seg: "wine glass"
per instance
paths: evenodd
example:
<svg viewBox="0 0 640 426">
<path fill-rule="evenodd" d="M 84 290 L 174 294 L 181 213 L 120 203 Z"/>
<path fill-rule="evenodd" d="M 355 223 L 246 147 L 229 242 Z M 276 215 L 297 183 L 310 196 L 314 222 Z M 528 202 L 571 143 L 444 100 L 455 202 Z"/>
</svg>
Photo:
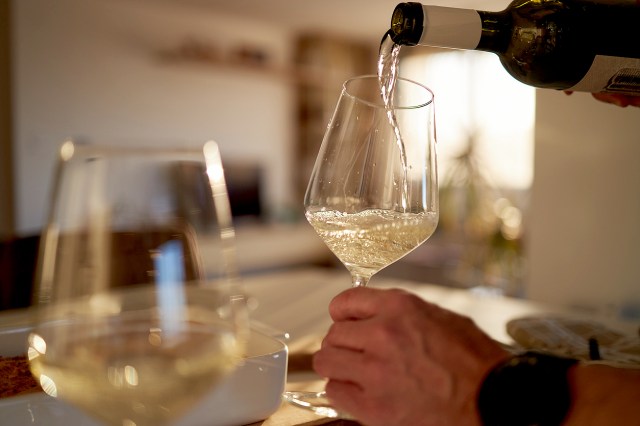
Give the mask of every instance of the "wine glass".
<svg viewBox="0 0 640 426">
<path fill-rule="evenodd" d="M 383 100 L 380 81 L 377 76 L 359 76 L 345 82 L 333 116 L 328 126 L 313 169 L 304 200 L 306 218 L 326 244 L 350 272 L 353 286 L 365 286 L 374 274 L 407 254 L 429 238 L 435 230 L 439 218 L 433 94 L 427 87 L 410 80 L 398 78 L 388 101 Z M 313 410 L 322 415 L 336 417 L 340 415 L 327 400 L 323 392 L 288 392 L 284 398 L 296 405 Z"/>
<path fill-rule="evenodd" d="M 48 223 L 42 237 L 36 293 L 37 307 L 36 324 L 29 336 L 28 355 L 32 372 L 46 393 L 72 404 L 106 424 L 136 426 L 165 424 L 178 418 L 219 383 L 242 358 L 248 331 L 248 323 L 244 298 L 239 291 L 235 271 L 233 231 L 220 154 L 215 142 L 208 142 L 198 149 L 178 148 L 127 148 L 81 145 L 67 142 L 62 146 Z M 203 244 L 208 244 L 216 255 L 202 258 L 198 252 Z"/>
</svg>

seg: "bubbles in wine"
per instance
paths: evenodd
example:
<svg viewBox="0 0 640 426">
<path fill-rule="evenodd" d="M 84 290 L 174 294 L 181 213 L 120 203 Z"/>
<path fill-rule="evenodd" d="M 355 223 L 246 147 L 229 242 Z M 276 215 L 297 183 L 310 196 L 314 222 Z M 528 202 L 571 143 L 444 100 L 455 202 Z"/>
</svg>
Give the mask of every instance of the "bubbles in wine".
<svg viewBox="0 0 640 426">
<path fill-rule="evenodd" d="M 354 213 L 347 213 L 330 210 L 305 213 L 309 222 L 331 250 L 351 272 L 368 277 L 402 257 L 428 239 L 432 234 L 437 226 L 438 216 L 436 212 L 405 213 L 388 210 L 372 209 Z"/>
</svg>

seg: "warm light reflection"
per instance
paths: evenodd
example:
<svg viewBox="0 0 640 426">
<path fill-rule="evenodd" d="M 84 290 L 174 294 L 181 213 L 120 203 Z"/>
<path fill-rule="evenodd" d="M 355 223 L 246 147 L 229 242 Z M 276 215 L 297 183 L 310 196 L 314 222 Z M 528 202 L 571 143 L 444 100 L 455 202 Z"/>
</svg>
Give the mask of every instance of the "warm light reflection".
<svg viewBox="0 0 640 426">
<path fill-rule="evenodd" d="M 230 204 L 228 198 L 223 166 L 218 146 L 214 141 L 208 141 L 204 146 L 203 151 L 205 156 L 206 168 L 214 199 L 217 216 L 222 230 L 233 230 Z"/>
<path fill-rule="evenodd" d="M 44 392 L 53 397 L 57 397 L 58 393 L 57 388 L 54 381 L 49 377 L 43 374 L 41 374 L 39 378 L 40 385 L 42 388 Z"/>
<path fill-rule="evenodd" d="M 73 157 L 75 149 L 74 143 L 71 141 L 65 141 L 61 147 L 60 152 L 61 159 L 64 161 L 67 161 Z"/>
<path fill-rule="evenodd" d="M 138 386 L 139 382 L 139 378 L 137 369 L 133 366 L 127 365 L 123 367 L 114 367 L 112 366 L 107 369 L 107 378 L 110 384 L 116 388 L 131 387 Z"/>
<path fill-rule="evenodd" d="M 514 206 L 505 198 L 500 198 L 494 202 L 493 210 L 495 214 L 501 221 L 500 231 L 505 239 L 510 240 L 514 240 L 520 237 L 522 232 L 522 212 L 518 208 Z"/>
<path fill-rule="evenodd" d="M 148 342 L 153 346 L 161 346 L 162 342 L 161 329 L 157 328 L 151 328 L 149 331 Z"/>
<path fill-rule="evenodd" d="M 33 359 L 36 355 L 37 356 L 41 354 L 45 354 L 47 347 L 46 342 L 40 335 L 32 333 L 28 336 L 29 346 L 29 359 Z M 35 353 L 31 351 L 35 351 Z"/>
<path fill-rule="evenodd" d="M 229 275 L 233 275 L 237 272 L 235 246 L 235 233 L 232 218 L 232 214 L 227 191 L 222 161 L 218 145 L 213 141 L 208 141 L 204 146 L 203 151 L 205 156 L 206 168 L 208 177 L 214 200 L 214 206 L 221 234 L 221 240 L 223 247 L 223 253 L 225 268 L 229 271 Z"/>
<path fill-rule="evenodd" d="M 127 384 L 132 387 L 133 387 L 137 386 L 139 382 L 137 369 L 132 366 L 128 365 L 124 367 L 123 372 L 124 379 Z"/>
<path fill-rule="evenodd" d="M 220 151 L 217 144 L 213 141 L 209 141 L 204 144 L 203 150 L 205 159 L 207 166 L 207 175 L 212 185 L 225 185 L 224 176 L 224 170 L 222 167 L 222 161 L 220 161 Z"/>
<path fill-rule="evenodd" d="M 89 309 L 92 314 L 99 315 L 118 315 L 122 309 L 121 302 L 117 296 L 110 294 L 102 293 L 98 293 L 100 294 L 95 294 L 90 297 L 88 303 Z"/>
<path fill-rule="evenodd" d="M 122 385 L 121 375 L 119 373 L 119 369 L 115 367 L 108 367 L 107 370 L 107 379 L 111 385 L 119 389 Z"/>
</svg>

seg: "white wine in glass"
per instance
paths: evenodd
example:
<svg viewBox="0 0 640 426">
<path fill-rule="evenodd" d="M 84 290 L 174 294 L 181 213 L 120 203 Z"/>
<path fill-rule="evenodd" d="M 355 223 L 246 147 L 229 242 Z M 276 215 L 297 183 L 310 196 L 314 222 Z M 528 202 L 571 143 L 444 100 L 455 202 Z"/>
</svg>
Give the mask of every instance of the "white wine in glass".
<svg viewBox="0 0 640 426">
<path fill-rule="evenodd" d="M 236 282 L 233 235 L 229 204 L 219 152 L 213 141 L 198 149 L 92 147 L 68 142 L 63 145 L 47 227 L 42 236 L 37 287 L 37 322 L 29 338 L 28 355 L 32 372 L 45 392 L 78 407 L 98 420 L 110 425 L 164 425 L 180 417 L 219 383 L 242 358 L 248 327 L 245 304 Z M 217 255 L 204 259 L 199 255 L 201 243 L 213 246 Z"/>
<path fill-rule="evenodd" d="M 359 286 L 365 285 L 371 276 L 385 267 L 399 259 L 429 238 L 434 231 L 438 220 L 437 213 L 432 212 L 410 213 L 402 213 L 390 210 L 372 208 L 355 213 L 346 213 L 334 210 L 306 213 L 307 219 L 334 254 L 338 257 L 351 273 L 354 285 Z"/>
<path fill-rule="evenodd" d="M 306 218 L 319 235 L 350 272 L 353 286 L 365 286 L 373 275 L 385 267 L 401 258 L 427 240 L 436 229 L 439 215 L 433 94 L 427 87 L 407 79 L 398 78 L 388 98 L 383 100 L 380 81 L 376 75 L 356 77 L 346 81 L 319 151 L 304 200 Z M 290 392 L 284 396 L 296 405 L 314 410 L 320 414 L 335 417 L 341 415 L 333 409 L 323 393 Z"/>
</svg>

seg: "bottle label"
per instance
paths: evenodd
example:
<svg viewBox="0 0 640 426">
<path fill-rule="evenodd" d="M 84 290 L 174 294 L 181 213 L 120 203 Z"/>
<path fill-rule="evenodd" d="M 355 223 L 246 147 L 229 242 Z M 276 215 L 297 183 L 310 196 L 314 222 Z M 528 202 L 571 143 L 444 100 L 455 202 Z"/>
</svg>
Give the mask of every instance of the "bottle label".
<svg viewBox="0 0 640 426">
<path fill-rule="evenodd" d="M 640 96 L 640 59 L 636 58 L 628 58 L 605 56 L 597 55 L 594 60 L 591 67 L 585 76 L 574 86 L 565 90 L 588 92 L 594 93 L 601 92 L 614 93 Z"/>
<path fill-rule="evenodd" d="M 437 6 L 423 5 L 424 17 L 424 31 L 418 44 L 438 47 L 473 50 L 478 46 L 482 31 L 482 22 L 480 16 L 476 10 Z"/>
</svg>

